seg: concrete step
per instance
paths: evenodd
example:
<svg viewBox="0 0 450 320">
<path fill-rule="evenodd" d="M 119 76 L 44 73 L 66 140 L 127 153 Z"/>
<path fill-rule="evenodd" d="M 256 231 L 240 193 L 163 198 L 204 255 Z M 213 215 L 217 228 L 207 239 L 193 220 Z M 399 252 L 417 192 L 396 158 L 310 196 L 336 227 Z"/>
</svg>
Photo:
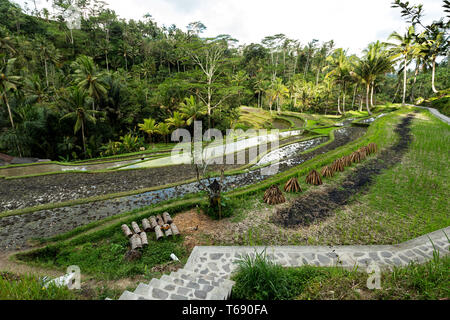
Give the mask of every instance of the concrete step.
<svg viewBox="0 0 450 320">
<path fill-rule="evenodd" d="M 160 280 L 172 283 L 176 285 L 188 288 L 193 288 L 198 290 L 202 290 L 207 292 L 211 292 L 215 291 L 217 293 L 215 298 L 222 300 L 227 299 L 229 295 L 229 291 L 228 287 L 224 286 L 217 282 L 209 280 L 205 280 L 201 278 L 195 278 L 183 279 L 178 277 L 163 275 Z"/>
<path fill-rule="evenodd" d="M 139 283 L 139 284 L 135 290 L 134 289 L 134 294 L 136 294 L 142 296 L 146 296 L 148 293 L 150 289 L 150 286 L 144 283 Z"/>
<path fill-rule="evenodd" d="M 179 269 L 179 270 L 170 274 L 170 277 L 178 279 L 180 281 L 189 281 L 221 288 L 225 290 L 226 294 L 225 299 L 227 299 L 230 297 L 232 288 L 235 282 L 227 279 L 217 278 L 207 275 L 203 275 L 195 273 L 189 270 Z"/>
<path fill-rule="evenodd" d="M 191 300 L 221 300 L 225 299 L 225 293 L 223 289 L 206 285 L 201 285 L 194 282 L 189 282 L 184 286 L 175 284 L 173 280 L 169 281 L 153 278 L 148 285 L 151 287 L 148 293 L 145 297 L 152 300 L 180 300 L 184 299 Z"/>
<path fill-rule="evenodd" d="M 141 295 L 128 291 L 124 291 L 121 296 L 120 296 L 118 300 L 147 300 L 145 296 Z"/>
</svg>

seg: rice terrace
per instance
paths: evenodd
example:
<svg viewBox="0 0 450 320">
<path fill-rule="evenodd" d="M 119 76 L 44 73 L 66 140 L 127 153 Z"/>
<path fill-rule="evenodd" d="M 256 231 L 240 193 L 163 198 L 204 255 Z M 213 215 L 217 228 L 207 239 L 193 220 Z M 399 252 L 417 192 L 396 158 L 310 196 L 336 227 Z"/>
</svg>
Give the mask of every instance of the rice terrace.
<svg viewBox="0 0 450 320">
<path fill-rule="evenodd" d="M 289 21 L 292 32 L 280 33 L 286 22 L 271 20 L 269 29 L 253 30 L 258 39 L 261 30 L 274 30 L 260 40 L 240 42 L 229 34 L 212 35 L 221 29 L 210 20 L 191 22 L 186 27 L 168 26 L 147 12 L 167 14 L 150 0 L 134 19 L 117 1 L 0 1 L 0 300 L 228 300 L 232 301 L 309 300 L 450 300 L 450 205 L 449 201 L 450 109 L 450 1 L 383 1 L 369 6 L 391 17 L 402 29 L 393 26 L 387 35 L 372 25 L 378 36 L 358 39 L 356 31 L 350 40 L 328 28 L 331 41 L 309 40 L 292 30 L 305 28 L 300 19 Z M 313 4 L 305 5 L 310 15 L 328 15 L 331 7 L 321 11 Z M 208 13 L 217 3 L 192 4 Z M 354 0 L 353 15 L 363 14 Z M 220 8 L 233 8 L 231 0 L 222 3 Z M 262 0 L 259 11 L 263 17 L 267 4 Z M 195 315 L 197 311 L 189 303 L 187 312 Z M 298 34 L 299 41 L 287 35 Z M 358 51 L 353 43 L 363 44 Z"/>
</svg>

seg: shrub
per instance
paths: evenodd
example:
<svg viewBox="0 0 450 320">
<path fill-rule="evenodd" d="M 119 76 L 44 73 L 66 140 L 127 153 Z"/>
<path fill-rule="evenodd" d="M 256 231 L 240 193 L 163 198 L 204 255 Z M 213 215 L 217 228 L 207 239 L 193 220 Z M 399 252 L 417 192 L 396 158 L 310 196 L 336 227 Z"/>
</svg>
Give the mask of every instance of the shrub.
<svg viewBox="0 0 450 320">
<path fill-rule="evenodd" d="M 222 195 L 220 205 L 221 203 L 221 218 L 224 218 L 232 216 L 234 208 L 236 207 L 234 202 L 227 197 L 226 197 Z M 207 215 L 214 219 L 219 219 L 219 212 L 218 207 L 212 207 L 209 202 L 202 202 L 201 206 L 201 210 Z"/>
</svg>

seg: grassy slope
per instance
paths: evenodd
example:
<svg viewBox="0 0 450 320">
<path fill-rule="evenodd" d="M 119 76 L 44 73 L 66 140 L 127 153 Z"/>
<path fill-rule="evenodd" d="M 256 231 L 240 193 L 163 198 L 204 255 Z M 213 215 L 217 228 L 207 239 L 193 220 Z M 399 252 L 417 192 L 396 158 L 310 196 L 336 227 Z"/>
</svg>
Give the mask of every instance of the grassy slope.
<svg viewBox="0 0 450 320">
<path fill-rule="evenodd" d="M 402 163 L 386 171 L 377 177 L 374 184 L 366 194 L 357 197 L 353 203 L 345 209 L 338 212 L 332 222 L 323 224 L 320 237 L 316 237 L 311 243 L 337 243 L 341 244 L 358 243 L 368 243 L 377 244 L 402 242 L 450 225 L 450 216 L 448 211 L 449 201 L 445 195 L 449 195 L 449 171 L 448 167 L 450 151 L 450 133 L 449 126 L 436 119 L 426 111 L 416 116 L 412 126 L 413 141 L 408 152 L 404 157 Z"/>
</svg>

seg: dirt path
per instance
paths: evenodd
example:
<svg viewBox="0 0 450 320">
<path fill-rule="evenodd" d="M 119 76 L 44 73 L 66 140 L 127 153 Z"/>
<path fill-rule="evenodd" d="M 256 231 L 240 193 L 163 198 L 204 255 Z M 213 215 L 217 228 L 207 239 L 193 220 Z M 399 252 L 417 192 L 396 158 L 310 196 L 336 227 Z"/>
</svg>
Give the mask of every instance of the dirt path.
<svg viewBox="0 0 450 320">
<path fill-rule="evenodd" d="M 275 223 L 285 227 L 291 227 L 308 226 L 319 220 L 322 220 L 330 216 L 340 207 L 348 203 L 349 199 L 363 190 L 372 183 L 375 177 L 381 173 L 381 171 L 389 168 L 400 162 L 412 139 L 409 126 L 414 115 L 410 115 L 404 118 L 400 124 L 396 127 L 395 131 L 399 136 L 399 141 L 392 146 L 380 152 L 375 158 L 371 159 L 357 168 L 345 178 L 341 185 L 329 187 L 324 189 L 309 193 L 295 200 L 290 207 L 284 209 L 278 210 L 271 220 Z"/>
</svg>

